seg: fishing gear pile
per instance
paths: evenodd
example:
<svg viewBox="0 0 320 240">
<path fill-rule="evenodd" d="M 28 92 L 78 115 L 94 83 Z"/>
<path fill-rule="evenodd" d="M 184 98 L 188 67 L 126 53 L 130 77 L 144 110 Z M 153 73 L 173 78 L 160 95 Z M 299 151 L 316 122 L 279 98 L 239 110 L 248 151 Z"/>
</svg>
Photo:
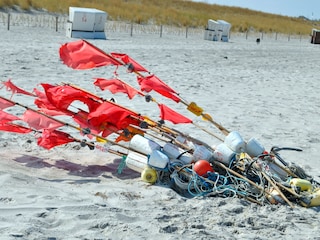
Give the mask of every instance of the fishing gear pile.
<svg viewBox="0 0 320 240">
<path fill-rule="evenodd" d="M 108 90 L 112 93 L 124 93 L 131 99 L 138 95 L 144 97 L 147 102 L 155 102 L 159 108 L 160 120 L 155 120 L 117 103 L 113 98 L 106 99 L 71 83 L 52 84 L 42 83 L 40 89 L 35 88 L 31 93 L 15 85 L 10 79 L 1 83 L 12 94 L 9 98 L 0 96 L 0 130 L 22 134 L 34 134 L 40 147 L 47 149 L 77 141 L 82 147 L 88 146 L 91 151 L 95 149 L 121 156 L 121 160 L 117 170 L 122 175 L 124 168 L 129 168 L 141 174 L 141 179 L 150 184 L 157 184 L 169 187 L 186 197 L 239 197 L 260 205 L 271 204 L 287 204 L 291 207 L 298 205 L 305 207 L 316 207 L 320 205 L 320 184 L 300 167 L 292 162 L 285 161 L 280 155 L 280 151 L 303 151 L 298 148 L 273 146 L 268 152 L 256 138 L 245 140 L 238 131 L 229 131 L 217 122 L 213 118 L 194 102 L 188 102 L 177 92 L 126 54 L 105 52 L 85 40 L 78 41 L 63 44 L 59 50 L 60 57 L 63 63 L 73 69 L 83 70 L 106 66 L 124 67 L 129 74 L 135 74 L 140 90 L 120 79 L 116 70 L 112 79 L 96 78 L 93 84 L 102 90 Z M 214 125 L 220 134 L 210 132 L 190 119 L 164 104 L 157 101 L 149 94 L 153 91 L 175 102 L 185 105 L 187 110 L 209 123 Z M 219 140 L 219 145 L 212 146 L 173 127 L 169 127 L 166 121 L 172 124 L 190 124 Z M 34 108 L 13 100 L 14 94 L 24 95 L 34 99 Z M 15 107 L 24 108 L 22 116 L 10 115 L 10 109 Z M 77 137 L 68 130 L 71 128 L 78 133 Z M 75 102 L 81 103 L 85 108 L 76 106 Z"/>
</svg>

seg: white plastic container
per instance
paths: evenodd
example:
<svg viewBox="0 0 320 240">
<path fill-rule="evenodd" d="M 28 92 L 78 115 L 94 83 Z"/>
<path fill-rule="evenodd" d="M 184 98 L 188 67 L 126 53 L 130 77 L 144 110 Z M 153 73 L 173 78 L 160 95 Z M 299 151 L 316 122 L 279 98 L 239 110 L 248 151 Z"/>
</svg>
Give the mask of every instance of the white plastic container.
<svg viewBox="0 0 320 240">
<path fill-rule="evenodd" d="M 247 152 L 249 156 L 253 157 L 257 157 L 257 156 L 262 154 L 265 150 L 265 149 L 261 144 L 259 141 L 254 138 L 252 138 L 247 142 L 246 147 L 246 152 Z"/>
<path fill-rule="evenodd" d="M 159 169 L 161 170 L 166 168 L 169 162 L 169 159 L 167 155 L 162 152 L 158 150 L 154 150 L 148 157 L 148 165 L 157 169 Z"/>
<path fill-rule="evenodd" d="M 246 144 L 241 135 L 237 131 L 233 131 L 228 134 L 225 139 L 224 142 L 231 150 L 237 153 L 246 152 Z"/>
<path fill-rule="evenodd" d="M 215 149 L 214 153 L 213 154 L 214 159 L 225 164 L 225 165 L 229 166 L 230 162 L 235 155 L 236 153 L 229 148 L 226 144 L 222 143 L 220 143 Z"/>
<path fill-rule="evenodd" d="M 139 152 L 140 153 L 148 155 L 152 153 L 153 150 L 160 150 L 161 146 L 159 144 L 152 140 L 146 138 L 138 134 L 137 134 L 133 136 L 134 137 L 130 140 L 130 144 L 129 147 L 134 150 Z"/>
<path fill-rule="evenodd" d="M 213 151 L 211 151 L 205 147 L 201 145 L 196 145 L 195 148 L 193 155 L 193 161 L 195 161 L 195 162 L 199 160 L 205 160 L 209 161 L 210 159 L 213 155 Z"/>
<path fill-rule="evenodd" d="M 126 166 L 131 169 L 137 172 L 139 172 L 141 173 L 144 169 L 148 167 L 148 157 L 141 154 L 139 154 L 135 152 L 129 152 L 129 153 L 126 158 Z"/>
<path fill-rule="evenodd" d="M 189 164 L 192 162 L 192 158 L 193 156 L 189 153 L 185 152 L 185 150 L 180 148 L 177 146 L 171 143 L 166 143 L 163 147 L 163 151 L 169 158 L 174 159 L 178 159 L 185 163 L 185 164 Z"/>
</svg>

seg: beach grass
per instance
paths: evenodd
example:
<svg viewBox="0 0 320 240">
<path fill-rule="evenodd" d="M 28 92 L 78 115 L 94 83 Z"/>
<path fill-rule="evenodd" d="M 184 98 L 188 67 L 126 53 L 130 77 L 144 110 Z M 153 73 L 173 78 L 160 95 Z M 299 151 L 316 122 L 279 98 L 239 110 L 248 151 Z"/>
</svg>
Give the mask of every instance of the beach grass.
<svg viewBox="0 0 320 240">
<path fill-rule="evenodd" d="M 7 7 L 18 6 L 23 10 L 28 10 L 32 9 L 43 10 L 55 13 L 59 13 L 68 14 L 69 6 L 78 7 L 96 8 L 107 12 L 109 20 L 115 20 L 132 22 L 140 24 L 148 24 L 169 25 L 185 27 L 206 27 L 208 19 L 214 19 L 212 20 L 222 19 L 232 24 L 232 31 L 237 32 L 245 32 L 250 31 L 270 33 L 280 33 L 310 35 L 312 28 L 320 28 L 320 21 L 310 20 L 304 17 L 290 17 L 279 15 L 265 13 L 237 7 L 229 7 L 213 4 L 201 3 L 182 0 L 105 0 L 66 0 L 62 1 L 42 0 L 0 0 L 0 8 L 4 9 Z"/>
</svg>

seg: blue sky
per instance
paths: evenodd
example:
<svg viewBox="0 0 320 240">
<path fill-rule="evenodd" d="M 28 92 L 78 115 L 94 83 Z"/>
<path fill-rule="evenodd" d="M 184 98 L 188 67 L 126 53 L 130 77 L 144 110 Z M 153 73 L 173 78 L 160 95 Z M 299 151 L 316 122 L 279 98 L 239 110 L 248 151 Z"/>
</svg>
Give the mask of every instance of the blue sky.
<svg viewBox="0 0 320 240">
<path fill-rule="evenodd" d="M 287 16 L 297 17 L 302 16 L 312 19 L 320 19 L 320 0 L 193 0 L 195 1 L 228 6 L 233 6 L 247 8 L 254 10 Z"/>
</svg>

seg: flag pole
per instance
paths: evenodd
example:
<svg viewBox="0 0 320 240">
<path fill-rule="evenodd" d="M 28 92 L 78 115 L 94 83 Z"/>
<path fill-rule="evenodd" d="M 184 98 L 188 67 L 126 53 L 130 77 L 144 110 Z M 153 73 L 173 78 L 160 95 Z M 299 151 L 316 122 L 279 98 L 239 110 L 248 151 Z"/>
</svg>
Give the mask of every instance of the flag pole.
<svg viewBox="0 0 320 240">
<path fill-rule="evenodd" d="M 1 96 L 0 97 L 0 98 L 7 101 L 12 103 L 16 105 L 32 111 L 36 113 L 46 117 L 63 125 L 67 127 L 71 127 L 71 128 L 75 129 L 84 134 L 89 134 L 95 137 L 97 138 L 95 139 L 100 139 L 104 141 L 113 145 L 117 145 L 118 146 L 126 149 L 132 151 L 134 151 L 143 155 L 145 155 L 145 154 L 139 151 L 131 149 L 130 147 L 124 145 L 105 138 L 96 134 L 90 132 L 90 130 L 75 126 L 76 125 L 71 124 L 55 118 L 51 116 L 37 110 L 24 105 L 18 102 L 13 101 Z"/>
<path fill-rule="evenodd" d="M 177 93 L 177 97 L 179 98 L 181 103 L 185 105 L 189 111 L 198 116 L 200 116 L 205 120 L 209 121 L 211 123 L 221 131 L 224 135 L 227 135 L 231 132 L 225 128 L 220 124 L 213 120 L 213 119 L 208 113 L 204 113 L 202 108 L 200 108 L 197 104 L 193 102 L 189 103 L 185 100 Z M 139 72 L 135 70 L 131 63 L 128 67 L 126 63 L 125 63 L 116 58 L 110 54 L 109 54 L 85 40 L 81 40 L 104 55 L 111 59 L 119 65 L 126 67 L 129 71 L 134 73 L 138 76 L 145 78 L 145 76 Z"/>
</svg>

